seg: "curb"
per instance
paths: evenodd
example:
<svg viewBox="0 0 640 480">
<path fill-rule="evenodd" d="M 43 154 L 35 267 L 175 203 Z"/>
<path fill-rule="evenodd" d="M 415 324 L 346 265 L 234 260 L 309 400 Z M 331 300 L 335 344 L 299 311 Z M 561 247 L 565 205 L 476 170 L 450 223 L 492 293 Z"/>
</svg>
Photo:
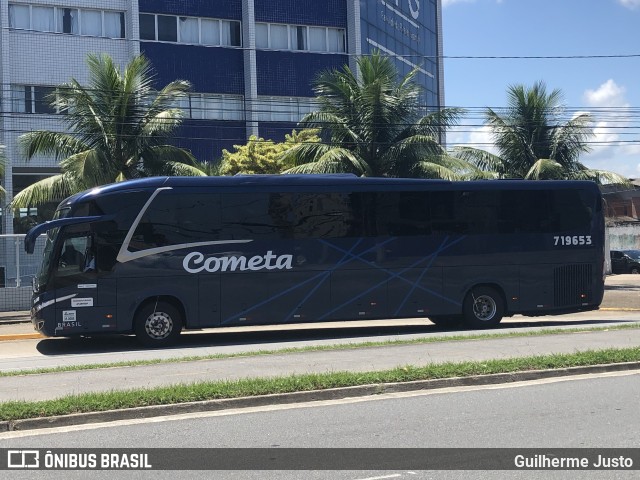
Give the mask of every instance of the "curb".
<svg viewBox="0 0 640 480">
<path fill-rule="evenodd" d="M 30 333 L 28 334 L 12 334 L 0 335 L 0 341 L 25 340 L 32 339 L 42 339 L 47 338 L 39 333 Z"/>
<path fill-rule="evenodd" d="M 547 370 L 541 370 L 448 378 L 396 383 L 376 384 L 320 390 L 227 399 L 211 400 L 115 410 L 7 421 L 0 421 L 0 432 L 18 431 L 73 426 L 87 424 L 166 416 L 180 414 L 217 411 L 232 409 L 266 406 L 276 404 L 289 404 L 305 402 L 321 401 L 395 393 L 439 389 L 450 387 L 488 385 L 519 382 L 549 378 L 621 371 L 640 370 L 640 362 L 621 363 Z"/>
<path fill-rule="evenodd" d="M 631 312 L 640 311 L 640 308 L 620 307 L 601 307 L 603 308 L 599 308 L 599 310 L 604 311 L 616 311 Z"/>
</svg>

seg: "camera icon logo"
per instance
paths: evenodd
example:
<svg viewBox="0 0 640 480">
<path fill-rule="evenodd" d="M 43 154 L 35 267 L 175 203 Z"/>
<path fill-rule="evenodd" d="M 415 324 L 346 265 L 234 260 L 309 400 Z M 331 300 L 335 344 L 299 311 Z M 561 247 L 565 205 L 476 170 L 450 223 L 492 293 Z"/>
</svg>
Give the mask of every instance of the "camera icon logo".
<svg viewBox="0 0 640 480">
<path fill-rule="evenodd" d="M 8 450 L 7 467 L 11 469 L 35 469 L 40 467 L 40 452 L 37 450 Z"/>
</svg>

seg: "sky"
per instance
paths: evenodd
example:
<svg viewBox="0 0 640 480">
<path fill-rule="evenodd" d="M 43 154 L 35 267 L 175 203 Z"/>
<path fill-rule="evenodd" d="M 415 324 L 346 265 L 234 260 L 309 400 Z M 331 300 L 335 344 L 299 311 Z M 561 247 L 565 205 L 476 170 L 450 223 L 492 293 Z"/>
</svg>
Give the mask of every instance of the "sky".
<svg viewBox="0 0 640 480">
<path fill-rule="evenodd" d="M 640 178 L 640 0 L 442 0 L 445 105 L 451 107 L 463 107 L 469 112 L 457 128 L 446 136 L 448 145 L 469 145 L 492 151 L 491 135 L 483 123 L 483 111 L 486 107 L 499 108 L 507 106 L 507 89 L 512 85 L 532 86 L 535 82 L 544 81 L 548 92 L 558 88 L 562 92 L 567 119 L 577 112 L 588 112 L 592 118 L 595 136 L 590 140 L 591 152 L 580 157 L 581 162 L 590 168 L 614 171 L 629 178 Z M 481 58 L 477 57 L 526 57 L 522 58 Z M 553 59 L 532 57 L 563 57 Z"/>
</svg>

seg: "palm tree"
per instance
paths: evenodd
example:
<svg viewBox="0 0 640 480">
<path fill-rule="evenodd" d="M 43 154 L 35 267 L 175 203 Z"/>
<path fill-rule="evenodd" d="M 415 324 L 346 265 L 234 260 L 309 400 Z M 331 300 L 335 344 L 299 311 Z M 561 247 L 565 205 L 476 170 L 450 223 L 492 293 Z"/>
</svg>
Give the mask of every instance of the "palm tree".
<svg viewBox="0 0 640 480">
<path fill-rule="evenodd" d="M 557 88 L 547 95 L 545 82 L 536 82 L 531 89 L 518 84 L 508 87 L 508 105 L 503 116 L 487 107 L 485 123 L 491 128 L 498 154 L 494 154 L 478 149 L 467 147 L 454 148 L 453 155 L 474 164 L 483 171 L 492 172 L 499 178 L 550 179 L 579 179 L 592 180 L 598 183 L 627 183 L 626 179 L 620 175 L 609 171 L 589 169 L 579 161 L 579 156 L 590 151 L 588 141 L 593 135 L 589 113 L 578 113 L 567 121 L 563 121 L 562 93 Z"/>
<path fill-rule="evenodd" d="M 61 174 L 36 182 L 14 197 L 12 207 L 23 207 L 56 201 L 83 190 L 123 180 L 154 175 L 205 175 L 196 166 L 194 157 L 185 150 L 164 143 L 181 122 L 181 110 L 175 107 L 178 100 L 188 92 L 190 85 L 187 81 L 174 81 L 157 92 L 153 87 L 154 79 L 149 61 L 142 56 L 133 58 L 122 73 L 107 54 L 98 56 L 90 54 L 87 58 L 90 78 L 88 86 L 83 86 L 74 79 L 58 87 L 51 99 L 53 106 L 66 114 L 59 116 L 70 132 L 36 131 L 19 136 L 18 143 L 28 159 L 38 154 L 55 156 L 60 162 Z"/>
<path fill-rule="evenodd" d="M 370 56 L 361 57 L 357 62 L 358 74 L 345 65 L 342 70 L 332 70 L 321 73 L 314 83 L 314 89 L 320 106 L 319 110 L 306 115 L 301 122 L 301 127 L 321 130 L 322 143 L 304 143 L 296 146 L 284 153 L 285 161 L 295 165 L 284 173 L 352 173 L 369 176 L 448 178 L 458 178 L 466 172 L 478 170 L 459 159 L 449 156 L 438 141 L 445 127 L 455 124 L 462 111 L 458 109 L 447 109 L 424 115 L 420 107 L 420 86 L 413 82 L 417 69 L 397 81 L 397 72 L 390 58 L 376 52 Z"/>
</svg>

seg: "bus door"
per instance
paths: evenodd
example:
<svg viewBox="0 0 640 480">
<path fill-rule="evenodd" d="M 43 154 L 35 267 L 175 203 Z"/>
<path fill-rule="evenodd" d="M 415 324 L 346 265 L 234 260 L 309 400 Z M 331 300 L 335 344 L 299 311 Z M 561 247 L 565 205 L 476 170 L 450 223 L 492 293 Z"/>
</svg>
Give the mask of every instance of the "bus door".
<svg viewBox="0 0 640 480">
<path fill-rule="evenodd" d="M 80 334 L 84 331 L 99 332 L 109 330 L 109 325 L 113 325 L 115 330 L 115 307 L 101 304 L 100 290 L 107 286 L 98 282 L 97 261 L 93 234 L 86 230 L 86 225 L 68 227 L 64 229 L 57 249 L 52 272 L 52 285 L 55 290 L 55 336 L 64 336 L 71 334 Z"/>
</svg>

